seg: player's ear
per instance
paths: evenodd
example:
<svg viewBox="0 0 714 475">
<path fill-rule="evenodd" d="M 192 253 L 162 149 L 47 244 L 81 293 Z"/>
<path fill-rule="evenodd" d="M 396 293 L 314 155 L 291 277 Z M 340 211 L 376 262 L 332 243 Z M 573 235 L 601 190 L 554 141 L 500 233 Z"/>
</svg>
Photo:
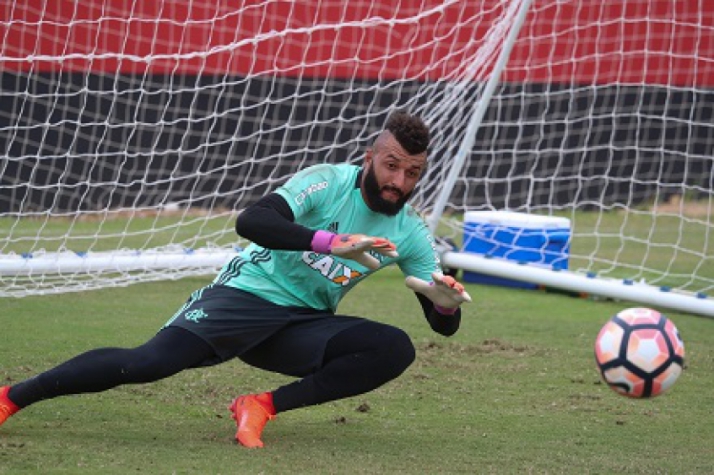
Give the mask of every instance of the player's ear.
<svg viewBox="0 0 714 475">
<path fill-rule="evenodd" d="M 366 149 L 364 157 L 364 164 L 366 165 L 371 164 L 373 157 L 373 149 L 370 147 Z"/>
</svg>

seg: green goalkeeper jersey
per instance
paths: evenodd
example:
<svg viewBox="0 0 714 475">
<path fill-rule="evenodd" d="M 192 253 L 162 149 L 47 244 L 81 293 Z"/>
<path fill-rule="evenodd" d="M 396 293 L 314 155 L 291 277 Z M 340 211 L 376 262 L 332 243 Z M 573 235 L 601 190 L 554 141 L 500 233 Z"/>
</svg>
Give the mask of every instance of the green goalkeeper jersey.
<svg viewBox="0 0 714 475">
<path fill-rule="evenodd" d="M 406 276 L 413 276 L 430 282 L 432 272 L 440 270 L 439 259 L 431 233 L 418 213 L 408 204 L 394 217 L 372 211 L 366 204 L 357 183 L 360 167 L 347 164 L 335 165 L 323 164 L 307 168 L 296 174 L 275 192 L 285 199 L 293 211 L 295 222 L 314 230 L 325 230 L 339 234 L 362 234 L 387 238 L 397 245 L 398 257 L 390 258 L 377 253 L 371 253 L 381 262 L 380 269 L 395 263 Z M 214 282 L 244 290 L 279 305 L 304 307 L 335 311 L 340 301 L 355 285 L 374 272 L 354 261 L 311 251 L 293 251 L 271 250 L 252 243 L 224 267 Z"/>
</svg>

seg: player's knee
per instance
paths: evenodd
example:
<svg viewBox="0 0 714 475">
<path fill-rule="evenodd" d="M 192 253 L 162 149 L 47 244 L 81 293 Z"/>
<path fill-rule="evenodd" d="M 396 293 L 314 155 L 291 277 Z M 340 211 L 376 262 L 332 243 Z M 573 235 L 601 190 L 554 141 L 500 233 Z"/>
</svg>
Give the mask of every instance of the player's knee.
<svg viewBox="0 0 714 475">
<path fill-rule="evenodd" d="M 381 357 L 380 367 L 383 371 L 385 377 L 389 379 L 393 379 L 402 374 L 414 361 L 416 356 L 416 352 L 413 344 L 407 333 L 400 329 L 388 326 L 389 330 L 384 332 L 381 339 L 380 351 Z"/>
<path fill-rule="evenodd" d="M 398 377 L 414 362 L 416 354 L 414 346 L 409 336 L 401 329 L 389 325 L 368 321 L 345 330 L 332 338 L 327 347 L 322 367 L 338 360 L 342 365 L 355 366 L 350 370 L 356 370 L 369 375 L 368 377 L 376 387 Z"/>
</svg>

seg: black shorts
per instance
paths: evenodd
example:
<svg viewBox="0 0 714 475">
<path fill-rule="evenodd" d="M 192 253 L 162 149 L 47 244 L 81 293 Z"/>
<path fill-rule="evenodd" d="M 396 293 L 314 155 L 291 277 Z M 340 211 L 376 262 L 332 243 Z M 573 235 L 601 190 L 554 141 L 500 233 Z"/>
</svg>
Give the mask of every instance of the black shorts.
<svg viewBox="0 0 714 475">
<path fill-rule="evenodd" d="M 163 327 L 179 327 L 187 330 L 203 339 L 214 349 L 216 357 L 203 362 L 202 366 L 214 365 L 237 357 L 255 366 L 293 376 L 303 376 L 311 373 L 320 367 L 328 340 L 343 330 L 364 322 L 363 318 L 336 315 L 331 312 L 299 307 L 279 306 L 245 291 L 221 285 L 211 285 L 193 293 L 189 299 Z"/>
</svg>

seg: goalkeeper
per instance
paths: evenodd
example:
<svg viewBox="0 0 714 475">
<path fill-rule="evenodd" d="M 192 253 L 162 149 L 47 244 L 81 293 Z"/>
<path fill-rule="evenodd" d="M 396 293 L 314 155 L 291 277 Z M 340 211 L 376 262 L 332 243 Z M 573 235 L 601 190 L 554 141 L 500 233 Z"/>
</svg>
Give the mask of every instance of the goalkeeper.
<svg viewBox="0 0 714 475">
<path fill-rule="evenodd" d="M 404 330 L 360 317 L 337 315 L 338 303 L 352 287 L 379 269 L 395 263 L 405 275 L 407 286 L 415 291 L 429 325 L 435 332 L 448 336 L 458 331 L 461 314 L 459 306 L 471 298 L 452 277 L 442 275 L 433 240 L 425 224 L 407 202 L 427 164 L 428 129 L 421 119 L 403 112 L 393 113 L 371 148 L 366 151 L 362 167 L 346 164 L 313 166 L 298 173 L 283 186 L 243 211 L 236 220 L 236 232 L 253 243 L 225 266 L 210 285 L 195 292 L 153 338 L 135 349 L 103 348 L 88 351 L 26 381 L 0 388 L 0 424 L 21 409 L 40 401 L 66 395 L 104 391 L 120 385 L 153 382 L 187 369 L 217 364 L 236 358 L 255 367 L 296 377 L 295 381 L 268 392 L 238 396 L 229 407 L 238 426 L 236 440 L 245 447 L 263 447 L 261 435 L 267 422 L 281 412 L 362 394 L 393 380 L 406 370 L 415 358 L 415 348 Z"/>
</svg>

